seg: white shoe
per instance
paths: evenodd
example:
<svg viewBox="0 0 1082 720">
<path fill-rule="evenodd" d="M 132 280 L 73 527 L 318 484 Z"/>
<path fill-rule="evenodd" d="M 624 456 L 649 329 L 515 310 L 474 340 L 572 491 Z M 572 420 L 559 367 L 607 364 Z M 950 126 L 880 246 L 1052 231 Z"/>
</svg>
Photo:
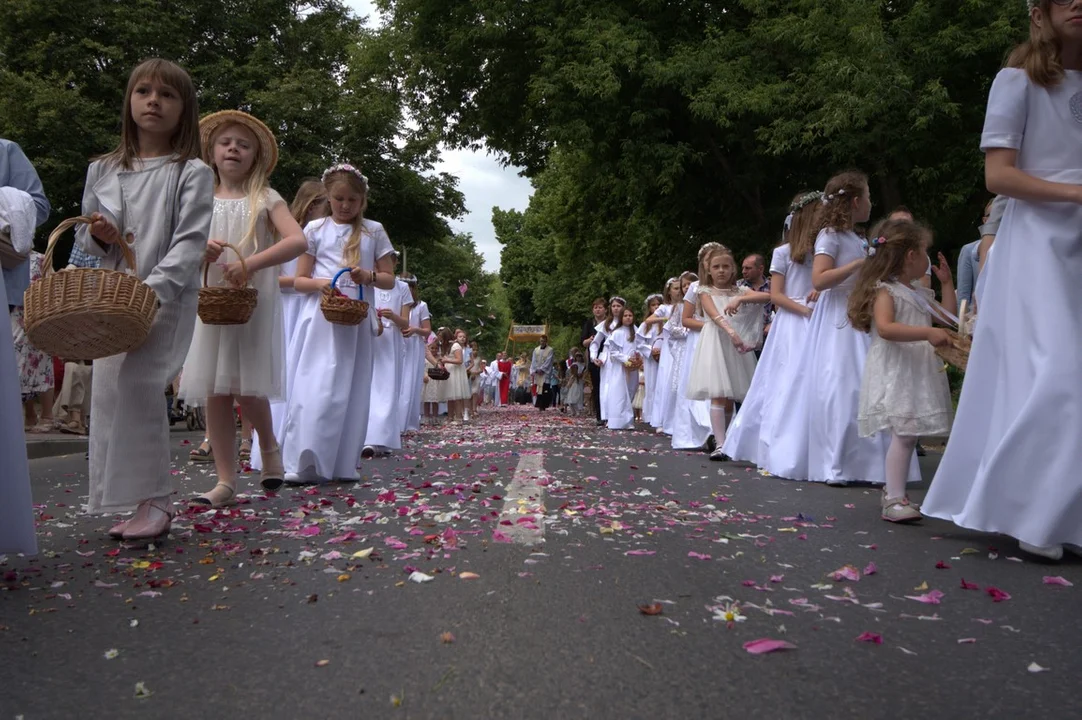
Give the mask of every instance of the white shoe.
<svg viewBox="0 0 1082 720">
<path fill-rule="evenodd" d="M 1025 552 L 1051 560 L 1058 561 L 1062 559 L 1064 550 L 1062 545 L 1056 545 L 1044 547 L 1033 545 L 1019 541 L 1019 548 Z"/>
</svg>

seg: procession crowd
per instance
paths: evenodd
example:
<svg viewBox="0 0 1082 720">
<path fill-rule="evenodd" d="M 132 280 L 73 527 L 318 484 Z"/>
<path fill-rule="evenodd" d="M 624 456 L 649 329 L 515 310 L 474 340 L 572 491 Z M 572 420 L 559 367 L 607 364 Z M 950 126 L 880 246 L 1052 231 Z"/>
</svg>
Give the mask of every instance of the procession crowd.
<svg viewBox="0 0 1082 720">
<path fill-rule="evenodd" d="M 251 114 L 226 110 L 200 118 L 196 88 L 183 68 L 164 60 L 147 60 L 131 72 L 122 109 L 120 144 L 89 165 L 71 268 L 126 269 L 121 246 L 130 244 L 136 274 L 153 292 L 158 307 L 146 340 L 126 353 L 60 365 L 32 348 L 21 308 L 23 290 L 49 269 L 26 245 L 50 211 L 41 182 L 15 144 L 0 142 L 0 245 L 12 333 L 0 336 L 0 441 L 5 463 L 0 491 L 0 551 L 35 551 L 24 432 L 50 429 L 60 413 L 65 430 L 89 433 L 89 513 L 135 513 L 108 530 L 113 538 L 147 542 L 168 532 L 174 512 L 164 388 L 205 413 L 207 437 L 192 458 L 215 463 L 216 485 L 187 502 L 198 511 L 232 505 L 238 492 L 237 408 L 250 433 L 241 446 L 263 489 L 359 479 L 361 462 L 402 448 L 402 435 L 447 413 L 449 423 L 471 422 L 481 404 L 527 403 L 577 414 L 589 403 L 598 421 L 614 432 L 650 425 L 678 450 L 707 450 L 711 459 L 748 461 L 775 477 L 839 485 L 882 485 L 882 519 L 913 523 L 925 515 L 1016 538 L 1025 551 L 1055 560 L 1082 543 L 1082 488 L 1074 471 L 1082 462 L 1077 443 L 1079 337 L 1076 252 L 1082 220 L 1082 72 L 1082 4 L 1077 0 L 1027 0 L 1032 37 L 1015 50 L 992 84 L 982 139 L 989 200 L 978 236 L 959 255 L 960 289 L 942 252 L 931 262 L 932 232 L 901 207 L 874 223 L 868 177 L 856 170 L 837 173 L 819 189 L 796 192 L 769 263 L 753 254 L 740 263 L 723 243 L 705 242 L 692 266 L 648 298 L 640 315 L 620 295 L 595 300 L 578 347 L 559 359 L 545 337 L 529 357 L 501 354 L 488 364 L 462 329 L 436 328 L 413 276 L 397 271 L 397 256 L 384 225 L 365 216 L 370 182 L 357 166 L 338 162 L 303 184 L 289 204 L 269 183 L 279 152 L 273 131 Z M 222 324 L 201 317 L 199 279 L 204 264 L 208 288 L 253 288 L 258 299 L 242 323 Z M 950 435 L 949 443 L 921 509 L 908 499 L 907 485 L 918 480 L 917 439 Z M 941 356 L 967 367 L 956 409 Z M 65 376 L 57 399 L 56 369 Z"/>
</svg>

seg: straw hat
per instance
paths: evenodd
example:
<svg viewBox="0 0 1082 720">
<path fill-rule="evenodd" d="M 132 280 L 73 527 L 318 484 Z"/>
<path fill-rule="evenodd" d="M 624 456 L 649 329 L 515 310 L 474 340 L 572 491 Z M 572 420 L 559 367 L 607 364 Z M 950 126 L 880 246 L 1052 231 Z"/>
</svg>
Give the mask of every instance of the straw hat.
<svg viewBox="0 0 1082 720">
<path fill-rule="evenodd" d="M 244 112 L 235 110 L 226 110 L 204 116 L 200 122 L 200 134 L 203 147 L 207 148 L 214 133 L 223 126 L 231 124 L 239 124 L 251 131 L 258 141 L 260 148 L 260 157 L 265 166 L 267 176 L 272 172 L 278 160 L 278 151 L 276 138 L 269 128 L 262 122 L 256 118 Z"/>
</svg>

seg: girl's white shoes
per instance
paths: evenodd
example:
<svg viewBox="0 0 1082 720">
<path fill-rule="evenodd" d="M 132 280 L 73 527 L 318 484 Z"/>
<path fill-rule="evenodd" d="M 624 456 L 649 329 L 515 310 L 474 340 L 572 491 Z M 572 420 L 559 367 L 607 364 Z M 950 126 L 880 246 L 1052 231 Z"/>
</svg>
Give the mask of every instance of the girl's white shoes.
<svg viewBox="0 0 1082 720">
<path fill-rule="evenodd" d="M 882 509 L 881 518 L 886 521 L 896 523 L 903 523 L 919 521 L 923 518 L 917 507 L 911 504 L 907 496 L 891 498 L 887 496 L 884 489 L 882 496 L 881 505 Z"/>
</svg>

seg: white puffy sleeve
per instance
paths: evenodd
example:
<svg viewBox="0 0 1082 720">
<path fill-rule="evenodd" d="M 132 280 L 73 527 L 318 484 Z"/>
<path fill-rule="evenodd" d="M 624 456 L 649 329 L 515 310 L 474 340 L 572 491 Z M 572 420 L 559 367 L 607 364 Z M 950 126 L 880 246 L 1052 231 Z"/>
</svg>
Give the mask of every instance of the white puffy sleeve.
<svg viewBox="0 0 1082 720">
<path fill-rule="evenodd" d="M 818 233 L 814 246 L 815 250 L 815 255 L 826 255 L 836 260 L 838 256 L 840 247 L 840 234 L 830 229 L 825 228 Z"/>
<path fill-rule="evenodd" d="M 599 360 L 600 347 L 607 335 L 605 327 L 605 322 L 601 322 L 595 329 L 594 337 L 589 347 L 590 356 L 591 360 Z"/>
<path fill-rule="evenodd" d="M 786 243 L 773 250 L 769 271 L 770 274 L 775 274 L 786 275 L 790 264 L 790 246 Z"/>
<path fill-rule="evenodd" d="M 1018 68 L 1004 68 L 997 74 L 990 91 L 984 126 L 981 138 L 981 150 L 994 148 L 1020 149 L 1024 135 L 1027 113 L 1027 95 L 1030 83 L 1025 71 Z"/>
</svg>

